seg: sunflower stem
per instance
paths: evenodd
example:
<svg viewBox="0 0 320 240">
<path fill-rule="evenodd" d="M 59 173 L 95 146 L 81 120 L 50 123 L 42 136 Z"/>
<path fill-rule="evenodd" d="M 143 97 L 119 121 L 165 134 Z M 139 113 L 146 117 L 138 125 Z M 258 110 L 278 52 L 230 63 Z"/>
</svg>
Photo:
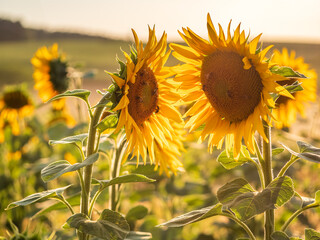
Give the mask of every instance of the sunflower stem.
<svg viewBox="0 0 320 240">
<path fill-rule="evenodd" d="M 95 146 L 97 131 L 96 127 L 100 119 L 102 113 L 105 107 L 104 105 L 110 96 L 110 94 L 108 93 L 102 97 L 98 104 L 98 106 L 95 110 L 90 119 L 90 121 L 88 133 L 88 138 L 86 156 L 88 157 L 96 152 L 99 149 L 95 149 Z M 89 216 L 89 209 L 90 195 L 92 175 L 93 164 L 86 166 L 83 171 L 84 183 L 84 188 L 82 188 L 81 193 L 81 200 L 80 207 L 81 213 L 85 214 L 85 215 Z M 85 240 L 89 238 L 89 237 L 90 236 L 85 233 L 79 233 L 78 236 L 80 240 Z M 91 111 L 91 109 L 89 109 L 89 114 Z"/>
<path fill-rule="evenodd" d="M 231 214 L 227 213 L 222 213 L 219 215 L 224 216 L 225 216 L 233 220 L 234 221 L 244 229 L 250 238 L 252 240 L 256 240 L 255 236 L 254 235 L 250 229 L 245 223 L 241 221 L 237 218 Z"/>
<path fill-rule="evenodd" d="M 119 144 L 115 143 L 115 144 L 119 146 L 116 149 L 116 151 L 112 160 L 111 164 L 110 179 L 112 179 L 118 177 L 120 173 L 122 153 L 124 151 L 122 151 L 125 144 L 125 138 L 121 140 Z M 118 185 L 112 185 L 109 189 L 109 206 L 111 210 L 116 211 L 117 207 L 117 199 L 119 199 L 119 196 Z"/>
<path fill-rule="evenodd" d="M 299 209 L 291 215 L 291 216 L 284 224 L 281 228 L 281 231 L 286 231 L 287 228 L 292 221 L 304 211 L 308 209 L 315 208 L 320 206 L 318 203 L 314 203 L 309 205 L 308 205 L 300 209 Z"/>
<path fill-rule="evenodd" d="M 273 179 L 272 158 L 272 153 L 271 132 L 271 127 L 267 125 L 268 124 L 264 122 L 264 132 L 266 136 L 267 139 L 263 139 L 262 141 L 263 151 L 263 160 L 261 163 L 264 175 L 265 185 L 267 186 L 271 183 Z M 271 234 L 274 232 L 275 228 L 274 210 L 270 209 L 265 212 L 264 239 L 266 240 L 270 240 L 271 238 Z"/>
</svg>

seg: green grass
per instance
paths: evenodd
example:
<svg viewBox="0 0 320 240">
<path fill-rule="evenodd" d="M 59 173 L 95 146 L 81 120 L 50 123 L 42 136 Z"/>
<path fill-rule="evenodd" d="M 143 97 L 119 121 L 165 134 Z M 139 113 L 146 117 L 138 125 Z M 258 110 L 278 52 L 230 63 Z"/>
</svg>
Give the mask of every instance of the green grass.
<svg viewBox="0 0 320 240">
<path fill-rule="evenodd" d="M 49 46 L 56 42 L 59 44 L 59 49 L 63 51 L 66 54 L 70 64 L 72 66 L 80 64 L 82 66 L 81 70 L 85 71 L 90 70 L 96 70 L 96 74 L 93 79 L 86 80 L 91 82 L 97 81 L 101 82 L 110 79 L 104 71 L 115 72 L 118 68 L 118 64 L 116 60 L 116 56 L 123 60 L 124 58 L 121 49 L 128 52 L 132 43 L 123 41 L 113 41 L 93 38 L 91 39 L 79 38 L 81 39 L 66 39 L 34 40 L 14 42 L 0 42 L 0 87 L 6 84 L 12 84 L 25 82 L 32 86 L 33 84 L 32 74 L 33 70 L 30 60 L 33 55 L 39 47 L 46 45 Z M 293 49 L 297 51 L 297 56 L 303 56 L 306 62 L 308 63 L 320 73 L 320 45 L 318 44 L 298 44 L 292 43 L 288 44 L 282 43 L 275 43 L 275 48 L 287 47 L 289 50 Z M 176 64 L 178 63 L 171 55 L 167 64 L 169 66 Z M 270 45 L 269 43 L 265 43 L 264 46 Z"/>
<path fill-rule="evenodd" d="M 59 47 L 66 55 L 71 66 L 80 65 L 82 70 L 86 71 L 95 69 L 96 73 L 93 80 L 103 81 L 109 78 L 104 71 L 115 72 L 118 68 L 118 64 L 116 60 L 116 56 L 123 60 L 124 58 L 121 49 L 127 52 L 131 51 L 129 46 L 133 43 L 122 41 L 111 41 L 100 39 L 60 39 L 58 40 L 38 40 L 14 42 L 0 42 L 0 86 L 6 84 L 13 84 L 26 82 L 30 85 L 33 84 L 32 74 L 33 70 L 30 60 L 38 48 L 45 45 L 49 46 L 56 42 L 58 43 Z M 170 58 L 168 64 L 171 65 L 177 62 L 172 58 Z"/>
</svg>

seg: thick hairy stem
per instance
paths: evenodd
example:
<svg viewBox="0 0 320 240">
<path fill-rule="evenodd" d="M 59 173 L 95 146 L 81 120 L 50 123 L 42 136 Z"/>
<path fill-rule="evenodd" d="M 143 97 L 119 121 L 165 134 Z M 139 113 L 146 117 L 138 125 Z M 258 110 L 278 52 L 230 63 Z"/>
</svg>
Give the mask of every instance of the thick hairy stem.
<svg viewBox="0 0 320 240">
<path fill-rule="evenodd" d="M 123 151 L 122 151 L 125 145 L 125 140 L 123 139 L 121 140 L 120 141 L 119 145 L 116 150 L 116 151 L 112 160 L 110 172 L 110 179 L 112 179 L 118 177 L 120 173 L 121 161 L 123 155 Z M 118 185 L 114 185 L 109 188 L 109 206 L 111 210 L 116 211 L 117 207 L 117 199 L 119 199 L 119 196 Z"/>
<path fill-rule="evenodd" d="M 271 134 L 271 130 L 270 126 L 265 125 L 264 127 L 264 131 L 268 141 L 267 141 L 263 139 L 263 144 L 262 142 L 263 148 L 263 158 L 262 167 L 264 175 L 265 183 L 266 187 L 267 186 L 271 183 L 273 179 L 272 158 L 272 149 Z M 270 240 L 271 238 L 271 234 L 274 232 L 275 228 L 274 210 L 270 209 L 265 212 L 265 222 L 264 231 L 265 229 L 264 235 L 264 239 L 266 240 Z"/>
<path fill-rule="evenodd" d="M 105 107 L 104 104 L 109 97 L 109 94 L 105 94 L 99 102 L 91 118 L 90 119 L 90 123 L 88 133 L 88 138 L 86 156 L 87 157 L 88 157 L 96 152 L 99 149 L 95 149 L 95 145 L 97 132 L 96 127 L 100 119 L 102 113 Z M 81 213 L 82 213 L 88 216 L 89 211 L 90 193 L 91 187 L 92 173 L 93 165 L 89 165 L 84 168 L 83 173 L 84 183 L 84 187 L 81 192 L 81 200 L 80 207 Z M 81 234 L 77 234 L 79 235 L 79 239 L 84 240 L 88 239 L 87 234 L 83 233 Z"/>
</svg>

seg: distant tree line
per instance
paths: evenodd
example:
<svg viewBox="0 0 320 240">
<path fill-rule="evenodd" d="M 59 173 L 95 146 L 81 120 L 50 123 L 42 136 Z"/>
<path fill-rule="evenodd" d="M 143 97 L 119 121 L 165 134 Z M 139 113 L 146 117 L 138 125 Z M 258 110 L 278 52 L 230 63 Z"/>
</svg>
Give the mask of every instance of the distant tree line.
<svg viewBox="0 0 320 240">
<path fill-rule="evenodd" d="M 112 39 L 98 36 L 93 36 L 84 34 L 67 32 L 50 32 L 45 30 L 28 28 L 23 27 L 23 26 L 20 21 L 16 21 L 14 22 L 9 20 L 3 19 L 0 18 L 0 41 L 19 41 L 31 39 L 48 39 L 52 38 L 56 39 L 63 38 L 93 38 L 97 39 L 98 38 L 102 40 L 107 40 L 112 41 Z"/>
</svg>

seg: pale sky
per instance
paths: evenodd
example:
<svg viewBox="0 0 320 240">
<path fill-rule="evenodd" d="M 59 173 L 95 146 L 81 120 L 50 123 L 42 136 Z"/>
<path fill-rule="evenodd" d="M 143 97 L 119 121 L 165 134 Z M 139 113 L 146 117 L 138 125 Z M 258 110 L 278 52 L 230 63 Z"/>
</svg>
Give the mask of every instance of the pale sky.
<svg viewBox="0 0 320 240">
<path fill-rule="evenodd" d="M 161 35 L 164 30 L 168 33 L 169 40 L 181 40 L 176 30 L 181 30 L 182 27 L 189 27 L 198 34 L 207 38 L 206 21 L 206 16 L 209 11 L 216 28 L 219 22 L 225 30 L 231 18 L 233 30 L 240 21 L 243 30 L 250 31 L 252 37 L 262 33 L 262 40 L 301 42 L 315 42 L 320 43 L 320 0 L 192 0 L 92 0 L 88 1 L 80 0 L 0 0 L 0 17 L 15 20 L 20 20 L 24 26 L 40 28 L 51 30 L 69 30 L 126 39 L 132 39 L 131 28 L 135 29 L 139 36 L 145 39 L 148 33 L 147 26 L 156 26 L 157 35 Z"/>
</svg>

